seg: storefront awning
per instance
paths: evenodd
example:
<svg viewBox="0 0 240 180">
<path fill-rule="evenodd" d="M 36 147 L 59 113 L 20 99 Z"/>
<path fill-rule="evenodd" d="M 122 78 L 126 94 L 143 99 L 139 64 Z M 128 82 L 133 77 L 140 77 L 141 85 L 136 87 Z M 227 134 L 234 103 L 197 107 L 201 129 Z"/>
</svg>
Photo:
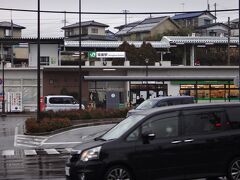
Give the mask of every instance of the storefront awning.
<svg viewBox="0 0 240 180">
<path fill-rule="evenodd" d="M 203 82 L 204 80 L 211 81 L 221 80 L 226 81 L 233 81 L 235 77 L 233 76 L 84 76 L 84 80 L 89 81 L 172 81 L 176 80 L 193 81 L 193 80 L 198 81 L 202 80 Z"/>
</svg>

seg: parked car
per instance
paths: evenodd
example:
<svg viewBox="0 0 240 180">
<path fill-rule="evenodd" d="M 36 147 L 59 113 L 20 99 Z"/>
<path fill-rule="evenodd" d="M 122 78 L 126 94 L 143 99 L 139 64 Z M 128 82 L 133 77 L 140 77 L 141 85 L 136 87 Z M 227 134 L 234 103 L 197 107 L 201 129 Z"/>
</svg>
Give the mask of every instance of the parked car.
<svg viewBox="0 0 240 180">
<path fill-rule="evenodd" d="M 153 108 L 167 106 L 183 104 L 190 104 L 194 103 L 194 97 L 190 96 L 164 96 L 155 98 L 151 99 L 148 99 L 143 102 L 138 106 L 134 109 L 128 111 L 127 116 L 127 117 L 136 113 L 140 111 L 141 111 Z"/>
<path fill-rule="evenodd" d="M 75 100 L 73 96 L 61 95 L 49 95 L 44 97 L 43 108 L 44 111 L 55 111 L 66 110 L 79 109 L 79 104 L 76 99 Z M 85 109 L 84 105 L 82 104 L 81 108 L 84 109 Z"/>
<path fill-rule="evenodd" d="M 94 180 L 116 180 L 120 179 L 137 180 L 184 179 L 209 178 L 227 176 L 229 180 L 239 180 L 240 170 L 240 103 L 213 103 L 211 104 L 194 104 L 164 107 L 141 111 L 129 117 L 122 121 L 100 137 L 82 144 L 74 148 L 69 159 L 66 164 L 66 173 L 67 179 Z"/>
</svg>

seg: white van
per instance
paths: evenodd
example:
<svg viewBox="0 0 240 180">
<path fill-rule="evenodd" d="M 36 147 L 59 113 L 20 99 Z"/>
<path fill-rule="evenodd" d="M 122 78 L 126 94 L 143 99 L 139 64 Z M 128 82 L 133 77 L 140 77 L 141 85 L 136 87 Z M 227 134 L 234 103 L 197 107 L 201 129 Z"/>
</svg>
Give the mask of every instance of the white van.
<svg viewBox="0 0 240 180">
<path fill-rule="evenodd" d="M 61 95 L 49 95 L 44 97 L 44 106 L 45 106 L 44 110 L 47 111 L 55 111 L 66 110 L 79 109 L 79 104 L 76 99 L 75 100 L 73 96 Z M 85 109 L 84 105 L 82 103 L 82 109 Z"/>
</svg>

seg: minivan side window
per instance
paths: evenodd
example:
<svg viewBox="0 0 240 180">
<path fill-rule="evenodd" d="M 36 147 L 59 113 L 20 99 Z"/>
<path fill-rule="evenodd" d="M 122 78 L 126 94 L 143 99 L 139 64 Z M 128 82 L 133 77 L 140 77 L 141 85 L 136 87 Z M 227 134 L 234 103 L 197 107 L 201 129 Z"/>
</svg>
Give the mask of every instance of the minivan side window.
<svg viewBox="0 0 240 180">
<path fill-rule="evenodd" d="M 142 124 L 142 133 L 149 132 L 151 132 L 155 134 L 155 138 L 157 139 L 161 138 L 172 137 L 178 136 L 178 116 L 169 117 L 161 118 L 161 116 L 159 116 L 159 119 L 154 118 L 154 119 L 151 120 L 151 119 Z"/>
<path fill-rule="evenodd" d="M 167 105 L 169 104 L 165 101 L 161 101 L 157 103 L 157 107 L 169 106 Z"/>
<path fill-rule="evenodd" d="M 210 111 L 206 112 L 201 112 L 194 114 L 189 114 L 183 115 L 181 116 L 183 123 L 183 130 L 185 135 L 202 134 L 200 133 L 207 132 L 211 132 L 220 130 L 224 130 L 222 129 L 225 128 L 226 118 L 225 112 L 223 111 Z"/>
<path fill-rule="evenodd" d="M 185 98 L 187 99 L 182 99 L 181 102 L 181 104 L 189 104 L 194 103 L 194 100 L 191 98 Z"/>
<path fill-rule="evenodd" d="M 73 98 L 65 97 L 67 98 L 63 98 L 63 104 L 73 104 Z"/>
<path fill-rule="evenodd" d="M 49 99 L 49 103 L 52 104 L 63 104 L 63 98 L 59 97 L 52 97 L 50 98 Z"/>
<path fill-rule="evenodd" d="M 230 126 L 232 129 L 240 129 L 240 119 L 239 114 L 240 108 L 230 107 L 232 108 L 227 108 L 227 112 L 229 120 Z"/>
</svg>

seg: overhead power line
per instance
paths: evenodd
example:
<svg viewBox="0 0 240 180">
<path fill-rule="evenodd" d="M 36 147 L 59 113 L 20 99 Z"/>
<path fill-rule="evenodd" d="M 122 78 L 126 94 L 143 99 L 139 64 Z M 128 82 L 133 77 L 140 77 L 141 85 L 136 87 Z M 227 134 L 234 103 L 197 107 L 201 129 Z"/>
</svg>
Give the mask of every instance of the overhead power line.
<svg viewBox="0 0 240 180">
<path fill-rule="evenodd" d="M 156 12 L 128 12 L 127 14 L 170 14 L 187 13 L 191 13 L 206 12 L 206 10 L 199 11 L 199 10 L 197 11 L 174 11 Z M 30 12 L 38 12 L 37 10 L 24 9 L 8 8 L 0 8 L 0 10 L 9 11 L 13 11 Z M 126 14 L 125 12 L 81 12 L 81 14 L 115 14 L 117 15 L 122 14 Z M 75 14 L 79 14 L 79 12 L 71 11 L 50 11 L 42 10 L 39 12 L 43 13 L 62 13 Z M 224 12 L 235 11 L 239 11 L 239 9 L 219 9 L 221 10 L 216 10 L 216 12 Z M 207 12 L 215 12 L 215 10 L 211 10 Z"/>
</svg>

